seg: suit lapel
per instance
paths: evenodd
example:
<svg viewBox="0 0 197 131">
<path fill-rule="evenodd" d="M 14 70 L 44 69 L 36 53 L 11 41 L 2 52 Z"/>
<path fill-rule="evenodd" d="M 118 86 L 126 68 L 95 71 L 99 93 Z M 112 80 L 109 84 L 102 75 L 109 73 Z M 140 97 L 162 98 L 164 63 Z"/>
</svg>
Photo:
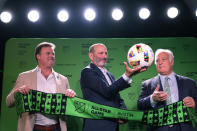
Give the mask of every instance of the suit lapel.
<svg viewBox="0 0 197 131">
<path fill-rule="evenodd" d="M 154 85 L 153 86 L 155 87 L 153 91 L 157 88 L 157 85 L 160 85 L 160 87 L 159 91 L 163 91 L 163 87 L 161 83 L 161 80 L 158 74 L 155 78 Z M 165 100 L 164 102 L 159 102 L 157 106 L 157 107 L 161 107 L 166 105 L 166 104 Z"/>
<path fill-rule="evenodd" d="M 94 69 L 94 71 L 96 71 L 100 77 L 104 79 L 108 85 L 108 83 L 107 80 L 102 72 L 95 64 L 91 63 L 90 64 L 90 68 Z"/>
<path fill-rule="evenodd" d="M 182 93 L 183 93 L 182 89 L 183 90 L 182 84 L 183 86 L 181 78 L 177 75 L 175 75 L 177 82 L 178 90 L 179 100 L 182 100 L 183 98 L 182 99 L 183 95 Z"/>
<path fill-rule="evenodd" d="M 114 80 L 115 81 L 111 73 L 107 72 L 107 74 L 113 84 Z"/>
<path fill-rule="evenodd" d="M 61 86 L 61 82 L 60 77 L 58 73 L 54 71 L 55 80 L 56 84 L 56 93 L 62 93 L 63 92 Z"/>
<path fill-rule="evenodd" d="M 96 71 L 102 78 L 106 79 L 101 70 L 94 64 L 92 63 L 90 63 L 90 67 Z M 106 80 L 106 81 L 107 81 L 108 80 Z"/>
<path fill-rule="evenodd" d="M 38 68 L 35 68 L 34 70 L 33 68 L 31 75 L 30 74 L 31 86 L 33 87 L 30 87 L 34 90 L 37 90 L 37 70 L 35 70 Z"/>
<path fill-rule="evenodd" d="M 160 85 L 160 87 L 159 91 L 163 91 L 163 87 L 161 83 L 161 81 L 159 75 L 155 77 L 154 86 L 153 84 L 154 88 L 155 86 L 154 91 L 157 87 L 157 85 Z"/>
</svg>

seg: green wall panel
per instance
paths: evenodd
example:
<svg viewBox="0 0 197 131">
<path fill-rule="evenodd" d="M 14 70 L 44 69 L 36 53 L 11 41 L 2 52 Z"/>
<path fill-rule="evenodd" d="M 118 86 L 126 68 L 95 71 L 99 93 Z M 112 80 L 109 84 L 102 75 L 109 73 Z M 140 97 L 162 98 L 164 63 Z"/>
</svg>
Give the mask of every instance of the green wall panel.
<svg viewBox="0 0 197 131">
<path fill-rule="evenodd" d="M 54 66 L 54 70 L 68 77 L 71 88 L 76 91 L 77 95 L 82 98 L 82 95 L 79 81 L 80 79 L 80 73 L 83 68 L 88 65 L 90 61 L 88 57 L 88 49 L 91 44 L 96 43 L 103 43 L 107 46 L 108 50 L 108 54 L 109 60 L 107 64 L 107 69 L 115 75 L 116 79 L 124 73 L 124 67 L 123 62 L 127 60 L 127 52 L 131 46 L 137 43 L 144 43 L 149 45 L 154 51 L 159 48 L 166 48 L 170 49 L 174 52 L 175 60 L 174 71 L 178 74 L 182 75 L 187 76 L 197 81 L 197 60 L 196 56 L 197 46 L 197 39 L 190 37 L 185 37 L 179 38 L 180 37 L 176 38 L 71 38 L 13 38 L 7 41 L 5 51 L 3 78 L 2 98 L 1 107 L 0 127 L 0 131 L 12 131 L 16 130 L 17 122 L 17 118 L 15 108 L 7 108 L 5 102 L 6 97 L 12 88 L 16 80 L 19 73 L 35 68 L 37 64 L 34 55 L 34 49 L 37 44 L 45 41 L 54 43 L 56 45 L 55 54 L 56 58 L 56 62 Z M 124 90 L 120 92 L 122 97 L 125 101 L 128 110 L 137 110 L 137 101 L 141 88 L 141 82 L 154 76 L 157 75 L 156 69 L 154 63 L 147 71 L 133 77 L 133 82 L 130 88 Z M 83 118 L 68 116 L 67 121 L 68 131 L 81 131 L 83 122 Z M 128 123 L 120 126 L 120 131 L 128 131 L 126 130 L 138 131 L 145 130 L 146 126 L 140 124 L 140 123 L 129 121 Z"/>
</svg>

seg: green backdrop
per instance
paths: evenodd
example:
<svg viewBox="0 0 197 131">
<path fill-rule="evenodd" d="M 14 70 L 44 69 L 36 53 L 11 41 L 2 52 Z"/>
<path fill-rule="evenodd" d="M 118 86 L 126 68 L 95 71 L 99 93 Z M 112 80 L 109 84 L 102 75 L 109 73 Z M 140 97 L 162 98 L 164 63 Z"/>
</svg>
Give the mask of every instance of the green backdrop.
<svg viewBox="0 0 197 131">
<path fill-rule="evenodd" d="M 7 41 L 5 51 L 4 65 L 3 78 L 1 110 L 0 125 L 0 131 L 15 131 L 17 124 L 17 118 L 15 108 L 7 108 L 5 102 L 6 97 L 12 88 L 17 78 L 18 74 L 25 71 L 30 70 L 36 67 L 36 61 L 34 57 L 34 49 L 37 44 L 45 41 L 54 43 L 56 45 L 55 54 L 56 58 L 56 62 L 54 66 L 54 70 L 68 77 L 71 88 L 76 91 L 77 95 L 80 97 L 82 97 L 79 80 L 80 80 L 80 73 L 83 68 L 88 65 L 90 61 L 88 57 L 88 49 L 91 44 L 96 43 L 103 43 L 107 46 L 108 50 L 108 55 L 109 59 L 107 65 L 107 69 L 114 74 L 115 77 L 117 78 L 124 73 L 124 67 L 123 62 L 127 60 L 127 52 L 131 46 L 137 43 L 144 43 L 149 45 L 154 51 L 159 48 L 168 48 L 174 52 L 175 60 L 174 71 L 178 74 L 186 76 L 191 78 L 197 81 L 197 61 L 196 57 L 197 45 L 197 39 L 190 37 L 183 37 L 181 38 L 71 38 L 13 38 Z M 130 88 L 127 89 L 120 92 L 122 97 L 125 101 L 128 110 L 137 110 L 137 101 L 141 88 L 141 82 L 154 76 L 157 75 L 156 69 L 154 63 L 147 71 L 133 77 L 133 82 Z M 67 121 L 68 131 L 81 131 L 83 122 L 83 118 L 68 116 Z M 145 126 L 135 122 L 129 121 L 128 123 L 120 126 L 120 131 L 138 131 L 145 130 Z"/>
</svg>

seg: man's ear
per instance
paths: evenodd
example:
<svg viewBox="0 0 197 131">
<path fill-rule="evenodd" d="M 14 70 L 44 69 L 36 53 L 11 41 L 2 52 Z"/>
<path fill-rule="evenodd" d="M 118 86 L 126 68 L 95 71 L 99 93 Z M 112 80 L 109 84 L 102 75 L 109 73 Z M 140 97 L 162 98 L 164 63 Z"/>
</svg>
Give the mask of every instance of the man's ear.
<svg viewBox="0 0 197 131">
<path fill-rule="evenodd" d="M 92 62 L 93 59 L 93 53 L 89 53 L 89 57 Z"/>
<path fill-rule="evenodd" d="M 37 60 L 40 59 L 40 55 L 38 53 L 36 56 Z"/>
<path fill-rule="evenodd" d="M 174 64 L 174 60 L 172 60 L 171 63 L 172 67 Z"/>
</svg>

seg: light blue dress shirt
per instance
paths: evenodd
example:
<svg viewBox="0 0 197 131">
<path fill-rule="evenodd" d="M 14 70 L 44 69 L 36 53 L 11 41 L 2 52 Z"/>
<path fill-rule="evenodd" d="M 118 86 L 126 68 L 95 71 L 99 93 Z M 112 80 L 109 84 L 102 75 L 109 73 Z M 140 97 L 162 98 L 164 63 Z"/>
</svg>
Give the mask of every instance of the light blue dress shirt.
<svg viewBox="0 0 197 131">
<path fill-rule="evenodd" d="M 175 75 L 177 75 L 173 72 L 167 77 L 169 78 L 168 81 L 170 87 L 171 99 L 172 103 L 178 102 L 179 100 L 178 90 L 178 86 L 177 81 Z M 167 76 L 163 75 L 160 75 L 159 73 L 159 75 L 163 89 L 164 91 L 165 89 L 164 90 L 165 87 L 165 77 Z M 153 101 L 152 96 L 152 94 L 150 98 L 151 106 L 154 107 L 156 103 L 156 102 Z"/>
</svg>

